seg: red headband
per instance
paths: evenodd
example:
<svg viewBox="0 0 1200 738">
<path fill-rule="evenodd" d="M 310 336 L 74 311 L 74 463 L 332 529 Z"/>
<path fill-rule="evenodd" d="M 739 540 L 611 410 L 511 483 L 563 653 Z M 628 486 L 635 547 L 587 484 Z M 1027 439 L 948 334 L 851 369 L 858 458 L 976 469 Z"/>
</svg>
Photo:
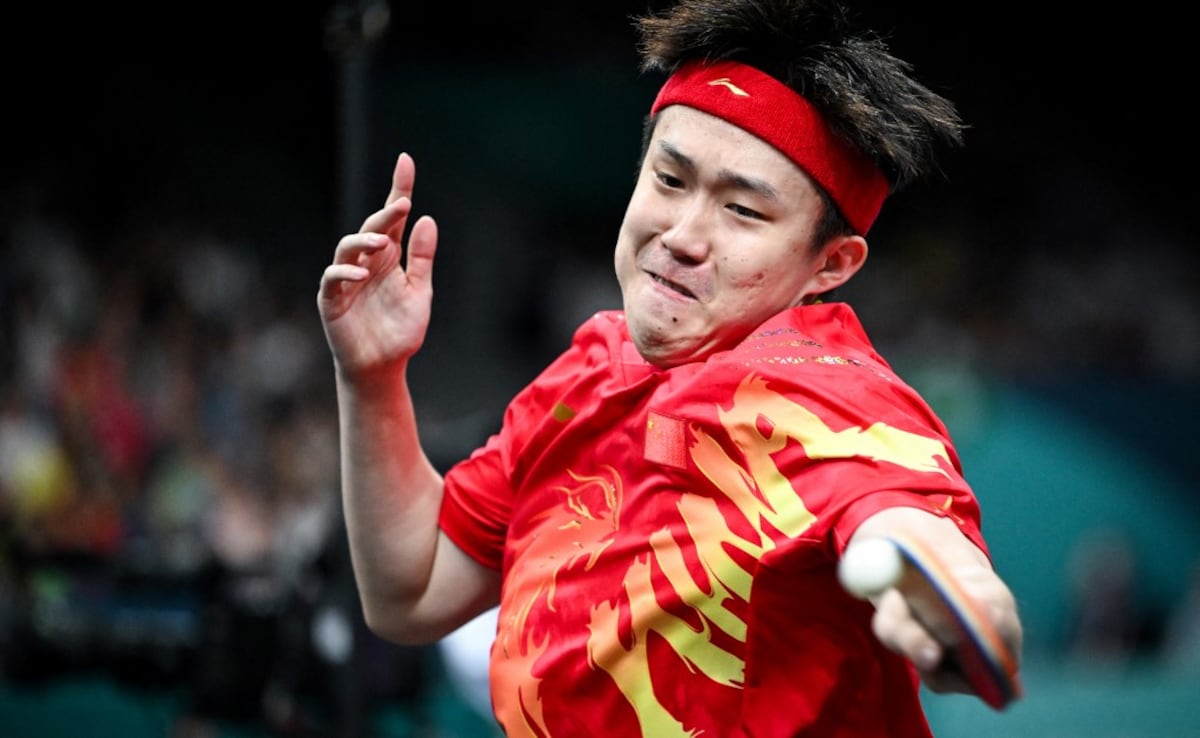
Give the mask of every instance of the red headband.
<svg viewBox="0 0 1200 738">
<path fill-rule="evenodd" d="M 705 62 L 694 60 L 684 64 L 663 85 L 650 109 L 652 115 L 668 105 L 682 104 L 716 116 L 749 132 L 781 151 L 827 191 L 851 226 L 861 235 L 867 232 L 878 214 L 889 188 L 885 177 L 867 156 L 835 135 L 812 104 L 790 88 L 756 68 L 734 61 Z"/>
</svg>

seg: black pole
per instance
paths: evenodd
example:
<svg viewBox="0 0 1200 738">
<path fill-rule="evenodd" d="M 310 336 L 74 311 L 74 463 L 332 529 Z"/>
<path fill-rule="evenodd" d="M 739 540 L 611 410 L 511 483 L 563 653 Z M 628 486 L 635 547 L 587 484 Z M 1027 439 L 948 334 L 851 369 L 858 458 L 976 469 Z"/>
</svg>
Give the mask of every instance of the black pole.
<svg viewBox="0 0 1200 738">
<path fill-rule="evenodd" d="M 387 0 L 339 0 L 331 8 L 327 17 L 325 30 L 326 46 L 338 66 L 337 117 L 337 146 L 338 196 L 337 219 L 338 233 L 345 233 L 356 229 L 367 211 L 366 162 L 370 150 L 369 89 L 370 55 L 386 32 L 391 18 Z"/>
</svg>

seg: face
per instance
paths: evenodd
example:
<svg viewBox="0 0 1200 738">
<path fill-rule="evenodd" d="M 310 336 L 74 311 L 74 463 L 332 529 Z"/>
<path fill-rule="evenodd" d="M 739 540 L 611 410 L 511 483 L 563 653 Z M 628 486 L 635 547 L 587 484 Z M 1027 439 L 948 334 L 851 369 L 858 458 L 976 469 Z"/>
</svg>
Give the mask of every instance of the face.
<svg viewBox="0 0 1200 738">
<path fill-rule="evenodd" d="M 614 260 L 630 334 L 641 353 L 651 364 L 668 367 L 699 360 L 737 344 L 763 321 L 831 288 L 821 271 L 826 259 L 809 245 L 822 210 L 821 196 L 807 175 L 775 148 L 730 123 L 692 108 L 675 105 L 662 110 L 619 233 Z"/>
</svg>

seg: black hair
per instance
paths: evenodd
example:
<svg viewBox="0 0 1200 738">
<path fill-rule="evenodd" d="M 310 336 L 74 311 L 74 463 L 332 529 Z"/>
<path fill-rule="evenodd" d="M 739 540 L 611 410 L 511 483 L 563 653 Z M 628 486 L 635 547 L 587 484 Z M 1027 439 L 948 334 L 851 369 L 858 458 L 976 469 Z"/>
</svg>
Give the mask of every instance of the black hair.
<svg viewBox="0 0 1200 738">
<path fill-rule="evenodd" d="M 964 126 L 954 104 L 914 79 L 911 65 L 892 55 L 880 35 L 859 26 L 847 7 L 836 0 L 680 0 L 667 10 L 635 18 L 642 72 L 672 73 L 689 59 L 734 60 L 753 66 L 785 84 L 816 106 L 831 130 L 872 159 L 884 175 L 892 192 L 939 171 L 936 158 L 940 146 L 961 146 Z"/>
</svg>

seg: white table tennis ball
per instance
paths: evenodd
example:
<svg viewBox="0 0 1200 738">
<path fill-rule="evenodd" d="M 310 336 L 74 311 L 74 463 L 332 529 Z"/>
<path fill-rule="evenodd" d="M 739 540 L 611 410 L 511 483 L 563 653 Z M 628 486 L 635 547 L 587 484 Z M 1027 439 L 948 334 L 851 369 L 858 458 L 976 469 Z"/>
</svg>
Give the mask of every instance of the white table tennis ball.
<svg viewBox="0 0 1200 738">
<path fill-rule="evenodd" d="M 855 597 L 865 599 L 883 592 L 898 581 L 902 572 L 902 559 L 897 546 L 890 540 L 883 538 L 862 540 L 853 544 L 845 550 L 838 566 L 838 578 L 844 588 Z"/>
</svg>

